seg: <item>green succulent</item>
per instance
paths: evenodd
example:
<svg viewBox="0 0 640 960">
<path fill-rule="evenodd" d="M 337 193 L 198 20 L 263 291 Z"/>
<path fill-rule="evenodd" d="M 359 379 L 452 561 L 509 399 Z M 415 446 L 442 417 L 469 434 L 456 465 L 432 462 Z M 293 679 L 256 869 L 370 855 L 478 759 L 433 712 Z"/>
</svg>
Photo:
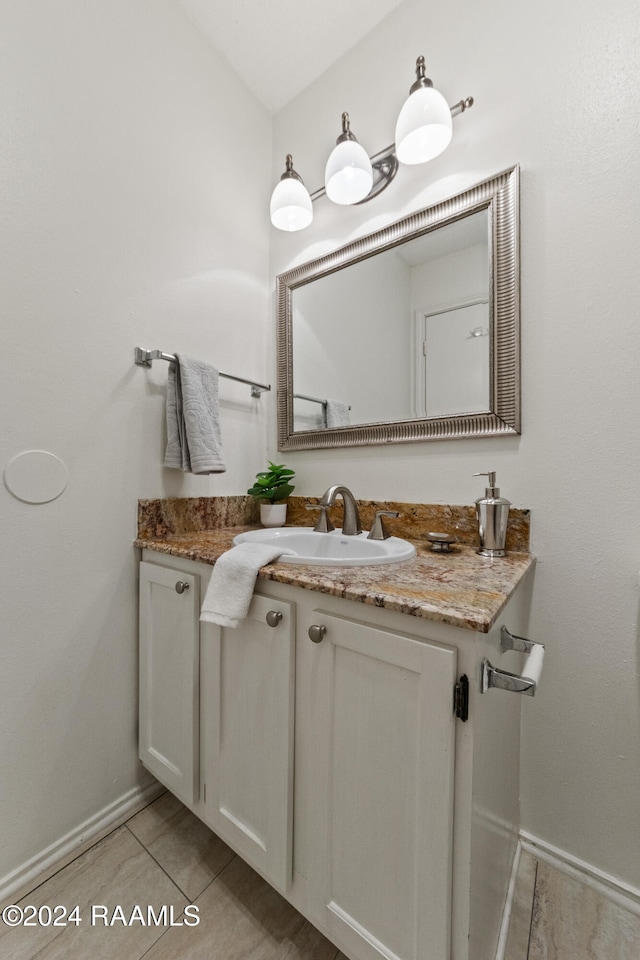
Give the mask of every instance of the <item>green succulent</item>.
<svg viewBox="0 0 640 960">
<path fill-rule="evenodd" d="M 269 462 L 269 471 L 259 472 L 256 476 L 256 483 L 246 492 L 259 500 L 275 503 L 284 500 L 290 496 L 295 487 L 289 481 L 295 476 L 294 471 L 284 466 Z"/>
</svg>

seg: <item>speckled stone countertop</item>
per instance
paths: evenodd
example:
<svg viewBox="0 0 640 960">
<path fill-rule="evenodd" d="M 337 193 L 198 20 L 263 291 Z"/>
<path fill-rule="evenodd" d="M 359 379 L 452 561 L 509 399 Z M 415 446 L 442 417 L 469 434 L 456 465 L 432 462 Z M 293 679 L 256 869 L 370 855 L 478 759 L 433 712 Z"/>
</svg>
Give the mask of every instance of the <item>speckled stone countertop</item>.
<svg viewBox="0 0 640 960">
<path fill-rule="evenodd" d="M 390 532 L 413 541 L 417 551 L 416 558 L 401 563 L 372 566 L 332 567 L 297 565 L 275 562 L 260 569 L 259 579 L 270 580 L 484 633 L 488 632 L 515 589 L 536 561 L 527 551 L 529 527 L 528 511 L 514 511 L 516 550 L 512 548 L 505 557 L 492 559 L 477 556 L 475 544 L 464 542 L 468 507 L 394 504 L 391 508 L 403 507 L 406 520 L 402 532 L 389 523 Z M 243 531 L 257 527 L 250 498 L 239 497 L 155 501 L 140 501 L 137 547 L 213 565 L 221 554 L 231 548 L 234 536 Z M 442 511 L 437 532 L 452 532 L 459 539 L 450 553 L 433 553 L 415 513 L 429 506 L 431 524 Z M 309 525 L 309 516 L 305 511 L 303 524 L 294 522 L 301 516 L 295 504 L 292 511 L 293 525 Z M 367 502 L 362 502 L 363 526 L 367 527 Z M 457 511 L 462 511 L 462 523 L 457 527 Z M 387 504 L 377 504 L 378 509 L 387 509 Z"/>
</svg>

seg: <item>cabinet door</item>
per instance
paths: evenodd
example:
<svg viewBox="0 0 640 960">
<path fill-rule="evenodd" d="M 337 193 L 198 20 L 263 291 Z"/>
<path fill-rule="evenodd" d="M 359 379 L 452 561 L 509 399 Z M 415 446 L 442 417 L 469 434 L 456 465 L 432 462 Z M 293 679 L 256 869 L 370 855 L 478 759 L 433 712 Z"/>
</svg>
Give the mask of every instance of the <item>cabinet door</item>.
<svg viewBox="0 0 640 960">
<path fill-rule="evenodd" d="M 212 829 L 283 893 L 289 888 L 292 870 L 293 765 L 295 608 L 293 604 L 254 595 L 247 618 L 236 628 L 224 628 L 202 623 L 202 683 L 203 760 L 205 767 L 205 819 Z"/>
<path fill-rule="evenodd" d="M 140 565 L 140 686 L 139 713 L 139 757 L 151 773 L 186 804 L 192 805 L 198 797 L 199 758 L 199 577 L 142 561 Z"/>
<path fill-rule="evenodd" d="M 320 871 L 327 935 L 336 938 L 348 954 L 367 960 L 398 958 L 405 960 L 446 960 L 450 954 L 450 931 L 454 748 L 453 688 L 456 664 L 456 650 L 314 610 L 314 623 L 327 628 L 316 657 L 325 659 L 315 677 L 324 687 L 323 717 L 317 717 L 319 758 L 317 784 L 322 795 L 318 810 L 320 842 L 324 848 Z"/>
</svg>

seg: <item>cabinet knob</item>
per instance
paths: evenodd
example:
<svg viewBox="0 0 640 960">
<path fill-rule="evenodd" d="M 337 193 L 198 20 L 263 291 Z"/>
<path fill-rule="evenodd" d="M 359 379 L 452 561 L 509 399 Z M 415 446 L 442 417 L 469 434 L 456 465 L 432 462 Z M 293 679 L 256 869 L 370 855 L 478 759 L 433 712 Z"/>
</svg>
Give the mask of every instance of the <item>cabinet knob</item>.
<svg viewBox="0 0 640 960">
<path fill-rule="evenodd" d="M 270 610 L 266 615 L 266 623 L 271 627 L 277 627 L 282 620 L 283 616 L 282 612 L 278 611 Z"/>
<path fill-rule="evenodd" d="M 178 594 L 182 594 L 189 589 L 190 585 L 188 582 L 178 580 L 175 585 L 175 590 Z"/>
<path fill-rule="evenodd" d="M 320 643 L 323 639 L 326 633 L 326 627 L 323 625 L 311 625 L 308 631 L 308 635 L 312 642 L 316 643 Z"/>
</svg>

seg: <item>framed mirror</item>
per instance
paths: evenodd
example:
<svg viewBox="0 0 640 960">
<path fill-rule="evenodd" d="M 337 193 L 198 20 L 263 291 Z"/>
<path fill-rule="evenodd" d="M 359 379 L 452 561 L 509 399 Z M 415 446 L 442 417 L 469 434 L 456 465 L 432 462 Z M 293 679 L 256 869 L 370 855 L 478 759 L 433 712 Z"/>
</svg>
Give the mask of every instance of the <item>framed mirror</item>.
<svg viewBox="0 0 640 960">
<path fill-rule="evenodd" d="M 278 450 L 289 450 L 519 434 L 520 428 L 519 259 L 519 167 L 514 167 L 470 189 L 277 277 Z"/>
</svg>

